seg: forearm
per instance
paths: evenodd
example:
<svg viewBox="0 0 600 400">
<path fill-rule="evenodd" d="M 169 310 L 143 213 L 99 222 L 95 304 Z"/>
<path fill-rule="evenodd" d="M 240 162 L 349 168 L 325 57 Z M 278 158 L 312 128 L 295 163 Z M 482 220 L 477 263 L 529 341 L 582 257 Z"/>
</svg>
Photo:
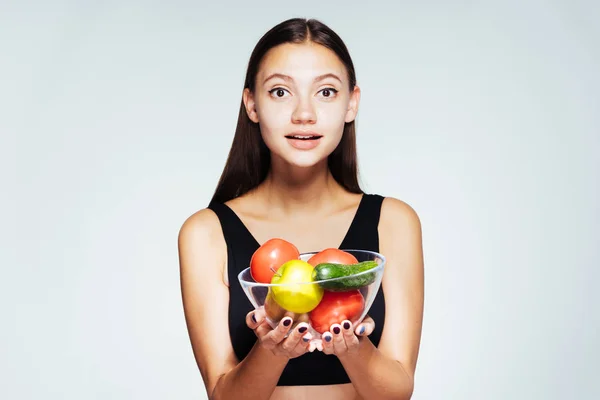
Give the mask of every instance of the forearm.
<svg viewBox="0 0 600 400">
<path fill-rule="evenodd" d="M 348 354 L 339 358 L 360 398 L 365 399 L 369 399 L 373 398 L 384 400 L 390 399 L 399 400 L 410 399 L 413 391 L 413 378 L 407 374 L 401 363 L 386 356 L 377 349 L 368 338 L 361 338 L 359 350 L 357 354 Z"/>
<path fill-rule="evenodd" d="M 235 399 L 268 400 L 273 392 L 281 375 L 288 361 L 287 357 L 274 355 L 272 352 L 260 346 L 257 342 L 248 355 L 235 367 L 219 379 L 210 397 L 211 400 L 226 400 Z"/>
</svg>

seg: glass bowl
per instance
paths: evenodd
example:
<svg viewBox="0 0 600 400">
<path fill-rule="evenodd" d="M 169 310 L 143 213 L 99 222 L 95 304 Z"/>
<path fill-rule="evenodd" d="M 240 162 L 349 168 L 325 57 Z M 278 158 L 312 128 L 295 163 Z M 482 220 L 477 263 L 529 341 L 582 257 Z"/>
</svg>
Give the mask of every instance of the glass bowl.
<svg viewBox="0 0 600 400">
<path fill-rule="evenodd" d="M 330 326 L 335 323 L 340 324 L 345 320 L 350 320 L 354 327 L 362 321 L 367 314 L 381 285 L 386 260 L 384 256 L 376 252 L 364 250 L 343 250 L 356 258 L 359 263 L 367 261 L 375 261 L 375 266 L 368 270 L 341 277 L 303 282 L 283 283 L 274 284 L 258 283 L 252 278 L 249 267 L 239 273 L 238 279 L 245 293 L 255 309 L 265 309 L 266 318 L 271 327 L 275 328 L 283 318 L 289 316 L 294 320 L 290 332 L 298 323 L 305 322 L 309 324 L 309 330 L 313 338 L 319 339 L 324 332 L 330 330 Z M 299 260 L 306 261 L 319 252 L 301 253 Z"/>
</svg>

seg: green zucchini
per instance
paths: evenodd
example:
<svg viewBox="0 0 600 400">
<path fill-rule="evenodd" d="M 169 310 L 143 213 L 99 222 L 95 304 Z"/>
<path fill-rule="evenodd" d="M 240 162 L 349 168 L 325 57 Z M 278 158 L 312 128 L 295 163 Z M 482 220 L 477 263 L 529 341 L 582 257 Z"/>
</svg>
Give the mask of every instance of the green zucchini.
<svg viewBox="0 0 600 400">
<path fill-rule="evenodd" d="M 318 264 L 313 270 L 312 275 L 313 281 L 320 281 L 338 278 L 343 278 L 331 281 L 321 282 L 319 284 L 323 289 L 340 292 L 353 290 L 362 288 L 374 282 L 376 278 L 376 272 L 362 274 L 359 276 L 352 276 L 359 273 L 367 271 L 378 266 L 377 261 L 365 261 L 355 264 L 347 264 L 325 263 Z"/>
</svg>

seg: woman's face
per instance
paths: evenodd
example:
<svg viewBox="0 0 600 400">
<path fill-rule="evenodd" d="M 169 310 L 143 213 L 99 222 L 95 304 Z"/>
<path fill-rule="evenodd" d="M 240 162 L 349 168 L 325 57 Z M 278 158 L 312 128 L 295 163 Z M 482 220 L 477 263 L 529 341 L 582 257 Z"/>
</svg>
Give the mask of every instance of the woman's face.
<svg viewBox="0 0 600 400">
<path fill-rule="evenodd" d="M 312 42 L 298 44 L 282 44 L 270 50 L 265 56 L 261 64 L 257 75 L 254 93 L 244 91 L 244 101 L 250 119 L 260 125 L 262 137 L 274 158 L 278 158 L 289 164 L 304 167 L 310 167 L 327 158 L 339 144 L 345 123 L 353 121 L 356 115 L 360 96 L 358 87 L 350 91 L 346 68 L 333 51 Z"/>
</svg>

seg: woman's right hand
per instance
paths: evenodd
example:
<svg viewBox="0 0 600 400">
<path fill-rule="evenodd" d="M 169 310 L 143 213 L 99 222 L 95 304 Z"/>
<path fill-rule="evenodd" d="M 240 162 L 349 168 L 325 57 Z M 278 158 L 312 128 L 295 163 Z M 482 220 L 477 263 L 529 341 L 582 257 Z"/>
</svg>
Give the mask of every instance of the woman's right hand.
<svg viewBox="0 0 600 400">
<path fill-rule="evenodd" d="M 280 356 L 284 356 L 291 359 L 312 351 L 319 347 L 317 341 L 311 341 L 312 336 L 308 330 L 309 325 L 305 322 L 301 322 L 290 332 L 294 320 L 288 316 L 283 318 L 274 330 L 268 323 L 263 307 L 247 313 L 246 322 L 249 328 L 253 330 L 258 338 L 259 345 L 269 350 L 274 354 Z M 289 332 L 287 339 L 285 335 Z"/>
</svg>

